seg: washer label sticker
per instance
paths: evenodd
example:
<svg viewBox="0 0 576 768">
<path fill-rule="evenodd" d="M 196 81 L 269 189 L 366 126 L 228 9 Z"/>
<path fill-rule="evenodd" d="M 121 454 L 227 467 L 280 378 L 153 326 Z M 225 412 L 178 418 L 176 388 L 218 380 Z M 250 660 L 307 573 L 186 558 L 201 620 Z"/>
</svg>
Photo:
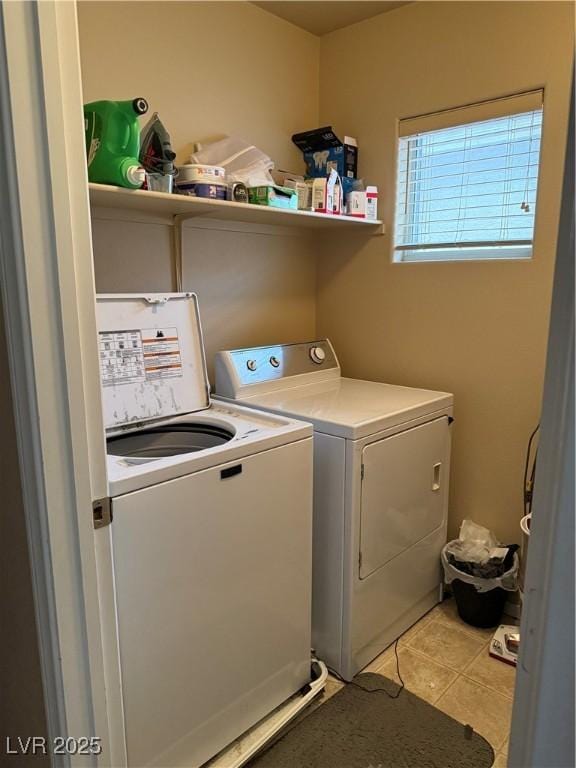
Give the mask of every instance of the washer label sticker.
<svg viewBox="0 0 576 768">
<path fill-rule="evenodd" d="M 144 367 L 146 380 L 175 377 L 183 375 L 177 327 L 161 328 L 142 330 L 142 340 Z"/>
<path fill-rule="evenodd" d="M 146 377 L 141 330 L 99 332 L 99 346 L 100 368 L 103 387 L 146 382 Z"/>
</svg>

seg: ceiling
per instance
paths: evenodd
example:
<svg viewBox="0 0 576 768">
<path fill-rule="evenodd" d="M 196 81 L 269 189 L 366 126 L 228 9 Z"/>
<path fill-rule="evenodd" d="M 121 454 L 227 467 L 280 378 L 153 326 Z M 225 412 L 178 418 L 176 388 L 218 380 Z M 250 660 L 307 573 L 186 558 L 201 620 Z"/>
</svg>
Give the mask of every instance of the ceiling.
<svg viewBox="0 0 576 768">
<path fill-rule="evenodd" d="M 253 4 L 314 34 L 320 36 L 335 30 L 408 4 L 407 2 L 381 2 L 377 0 L 267 0 L 253 3 Z"/>
</svg>

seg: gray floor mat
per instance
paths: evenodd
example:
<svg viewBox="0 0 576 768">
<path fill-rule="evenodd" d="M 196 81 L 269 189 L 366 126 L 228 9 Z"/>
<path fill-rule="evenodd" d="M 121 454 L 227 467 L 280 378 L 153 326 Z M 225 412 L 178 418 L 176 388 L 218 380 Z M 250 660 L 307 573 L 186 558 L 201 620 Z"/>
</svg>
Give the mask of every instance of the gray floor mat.
<svg viewBox="0 0 576 768">
<path fill-rule="evenodd" d="M 494 751 L 485 739 L 405 689 L 395 699 L 376 689 L 383 688 L 394 696 L 399 691 L 398 685 L 375 673 L 364 673 L 355 678 L 356 685 L 348 684 L 328 701 L 299 722 L 267 750 L 254 758 L 249 764 L 250 768 L 489 768 L 494 762 Z"/>
</svg>

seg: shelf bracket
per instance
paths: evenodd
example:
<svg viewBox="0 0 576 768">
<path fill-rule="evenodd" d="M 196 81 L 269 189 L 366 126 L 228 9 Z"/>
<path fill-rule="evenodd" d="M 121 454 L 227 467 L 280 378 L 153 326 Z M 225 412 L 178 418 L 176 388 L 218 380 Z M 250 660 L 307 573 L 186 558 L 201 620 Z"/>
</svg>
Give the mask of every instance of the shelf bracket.
<svg viewBox="0 0 576 768">
<path fill-rule="evenodd" d="M 182 231 L 183 215 L 177 214 L 172 217 L 172 254 L 172 277 L 174 290 L 179 293 L 182 292 L 182 267 L 183 263 L 182 254 Z"/>
</svg>

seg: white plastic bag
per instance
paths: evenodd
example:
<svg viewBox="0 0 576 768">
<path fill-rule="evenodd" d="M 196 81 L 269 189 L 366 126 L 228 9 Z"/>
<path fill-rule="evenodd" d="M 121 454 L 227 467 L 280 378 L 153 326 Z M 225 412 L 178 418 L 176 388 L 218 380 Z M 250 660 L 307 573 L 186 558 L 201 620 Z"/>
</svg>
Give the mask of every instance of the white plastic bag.
<svg viewBox="0 0 576 768">
<path fill-rule="evenodd" d="M 459 560 L 464 562 L 484 564 L 490 560 L 502 562 L 508 553 L 508 547 L 501 547 L 498 541 L 490 530 L 471 521 L 466 519 L 462 522 L 458 539 L 450 542 L 449 552 Z"/>
<path fill-rule="evenodd" d="M 237 137 L 227 137 L 223 139 L 204 146 L 199 150 L 190 156 L 190 163 L 197 164 L 217 165 L 224 167 L 226 171 L 226 177 L 228 181 L 240 181 L 249 186 L 253 186 L 275 184 L 270 172 L 275 163 L 264 153 L 256 147 Z"/>
<path fill-rule="evenodd" d="M 456 579 L 474 586 L 478 592 L 486 592 L 499 587 L 508 591 L 516 591 L 519 566 L 518 554 L 514 553 L 512 567 L 499 576 L 490 577 L 499 570 L 509 551 L 509 547 L 502 547 L 492 532 L 488 529 L 466 519 L 462 522 L 458 539 L 447 543 L 442 550 L 441 556 L 444 572 L 445 582 L 449 584 Z M 474 564 L 471 570 L 479 573 L 467 573 L 459 569 L 453 559 L 462 563 Z M 486 572 L 486 576 L 481 575 L 482 570 Z M 453 560 L 449 559 L 448 555 L 452 556 Z"/>
<path fill-rule="evenodd" d="M 442 550 L 441 557 L 444 573 L 444 579 L 447 585 L 457 579 L 465 583 L 473 585 L 478 593 L 487 592 L 497 588 L 501 588 L 507 591 L 516 592 L 518 585 L 519 559 L 517 553 L 514 553 L 512 567 L 501 576 L 497 578 L 487 579 L 470 575 L 463 572 L 458 569 L 448 561 L 447 554 L 447 548 L 454 542 L 449 542 Z"/>
</svg>

